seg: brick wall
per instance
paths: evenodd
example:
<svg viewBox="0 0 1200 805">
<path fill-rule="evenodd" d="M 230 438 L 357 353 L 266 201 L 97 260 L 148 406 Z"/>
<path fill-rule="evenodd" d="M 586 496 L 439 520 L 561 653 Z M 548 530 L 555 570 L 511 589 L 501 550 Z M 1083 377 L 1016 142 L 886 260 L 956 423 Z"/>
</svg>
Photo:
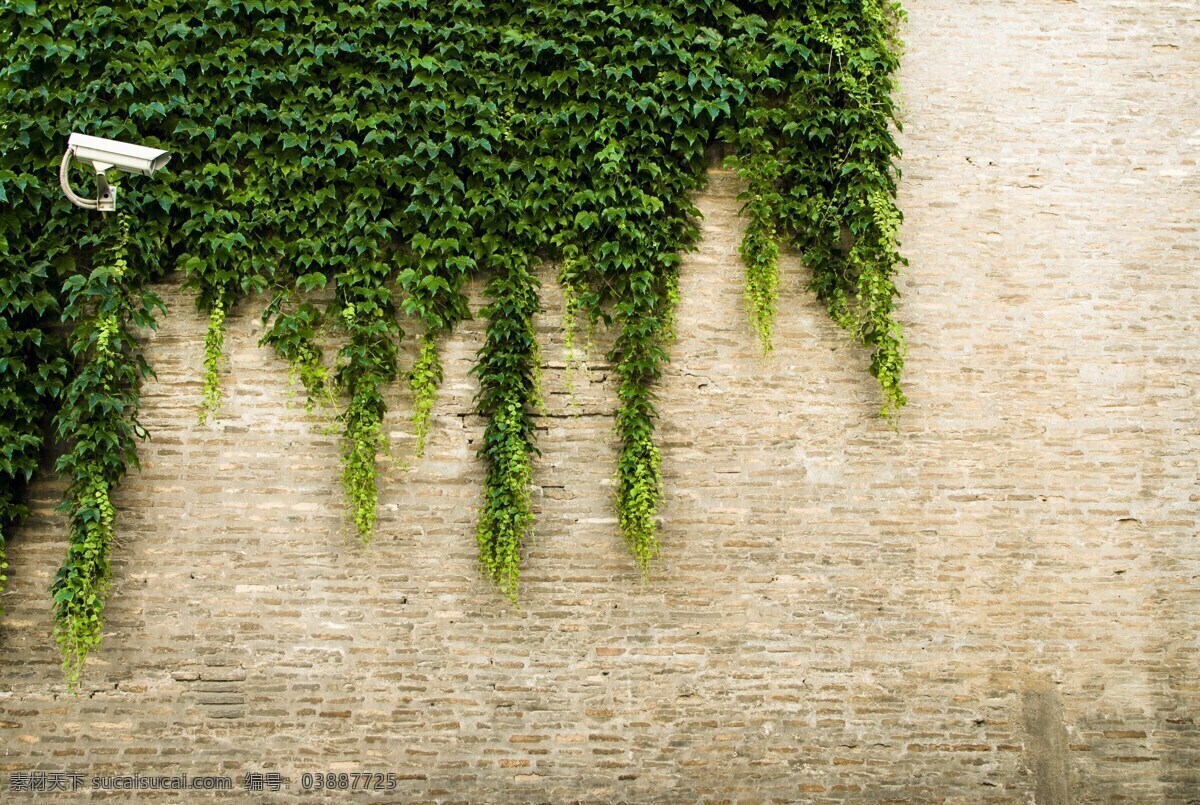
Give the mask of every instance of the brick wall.
<svg viewBox="0 0 1200 805">
<path fill-rule="evenodd" d="M 259 347 L 258 306 L 246 305 L 229 318 L 225 418 L 205 428 L 196 424 L 203 329 L 190 296 L 163 285 L 171 314 L 145 344 L 159 377 L 145 388 L 143 470 L 123 486 L 108 629 L 78 698 L 64 694 L 45 591 L 65 551 L 60 483 L 46 476 L 33 487 L 34 518 L 14 537 L 0 640 L 0 774 L 34 769 L 102 774 L 286 774 L 295 799 L 303 771 L 394 771 L 397 801 L 780 801 L 797 800 L 1197 801 L 1200 797 L 1200 551 L 1198 545 L 1200 218 L 1200 10 L 1193 0 L 911 0 L 905 73 L 904 250 L 911 260 L 899 309 L 910 341 L 907 411 L 897 434 L 872 417 L 880 402 L 863 355 L 831 324 L 810 294 L 799 258 L 786 257 L 775 357 L 762 361 L 742 310 L 735 179 L 717 172 L 701 199 L 705 241 L 683 268 L 680 338 L 660 391 L 667 494 L 661 570 L 644 585 L 619 536 L 612 505 L 612 377 L 603 362 L 603 333 L 569 394 L 561 344 L 561 301 L 547 269 L 540 323 L 548 398 L 536 470 L 538 527 L 526 550 L 521 610 L 510 609 L 476 573 L 473 527 L 481 477 L 470 367 L 482 325 L 471 321 L 444 344 L 445 377 L 427 457 L 411 459 L 410 400 L 401 383 L 389 392 L 392 460 L 384 461 L 378 539 L 366 550 L 347 537 L 338 488 L 338 443 L 290 397 L 286 366 Z"/>
</svg>

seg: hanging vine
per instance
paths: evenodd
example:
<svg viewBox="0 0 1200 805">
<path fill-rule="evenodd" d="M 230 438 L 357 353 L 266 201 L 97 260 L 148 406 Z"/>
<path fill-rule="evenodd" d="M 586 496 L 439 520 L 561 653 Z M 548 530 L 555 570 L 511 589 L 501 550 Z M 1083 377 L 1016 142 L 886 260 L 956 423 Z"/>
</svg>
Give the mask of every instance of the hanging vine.
<svg viewBox="0 0 1200 805">
<path fill-rule="evenodd" d="M 583 353 L 576 341 L 576 334 L 581 312 L 581 295 L 583 290 L 578 283 L 579 267 L 577 249 L 564 255 L 557 278 L 558 284 L 563 300 L 563 320 L 562 327 L 563 349 L 565 358 L 564 385 L 568 394 L 574 394 L 574 374 L 584 363 Z"/>
<path fill-rule="evenodd" d="M 299 384 L 306 393 L 305 409 L 310 414 L 333 407 L 333 390 L 328 371 L 322 362 L 323 354 L 318 341 L 319 333 L 324 324 L 324 316 L 316 306 L 306 301 L 292 310 L 283 313 L 283 307 L 293 294 L 285 291 L 278 294 L 263 312 L 263 323 L 269 325 L 259 344 L 269 346 L 289 363 L 289 384 Z M 313 282 L 314 287 L 324 285 L 323 275 L 320 282 Z"/>
<path fill-rule="evenodd" d="M 436 389 L 442 379 L 442 370 L 438 357 L 436 339 L 427 333 L 422 339 L 418 357 L 410 373 L 410 387 L 413 393 L 413 410 L 412 419 L 414 435 L 416 439 L 415 453 L 418 458 L 424 455 L 427 440 L 429 433 L 432 413 L 436 397 Z"/>
<path fill-rule="evenodd" d="M 521 545 L 533 521 L 531 493 L 535 427 L 531 413 L 537 402 L 535 375 L 536 336 L 532 319 L 538 307 L 536 278 L 531 272 L 530 258 L 518 252 L 506 254 L 507 269 L 499 268 L 486 289 L 491 302 L 483 312 L 489 323 L 476 370 L 480 385 L 478 409 L 488 420 L 480 453 L 485 465 L 484 498 L 476 527 L 481 567 L 502 593 L 512 601 L 517 601 Z"/>
<path fill-rule="evenodd" d="M 393 272 L 386 263 L 370 262 L 338 275 L 337 281 L 341 323 L 348 336 L 348 342 L 340 351 L 336 378 L 338 386 L 349 398 L 349 406 L 342 415 L 343 460 L 342 483 L 358 535 L 364 543 L 369 542 L 374 532 L 378 493 L 376 459 L 385 444 L 382 421 L 387 408 L 381 390 L 396 377 L 397 344 L 402 334 L 396 321 L 392 293 L 389 287 Z"/>
<path fill-rule="evenodd" d="M 773 332 L 778 300 L 780 246 L 777 231 L 776 217 L 782 200 L 776 187 L 779 175 L 779 166 L 771 152 L 771 144 L 754 138 L 751 144 L 752 150 L 738 162 L 740 175 L 748 181 L 748 190 L 740 196 L 744 200 L 743 212 L 747 217 L 747 229 L 738 251 L 745 266 L 745 299 L 751 326 L 767 353 L 773 351 Z"/>
<path fill-rule="evenodd" d="M 213 306 L 209 316 L 209 322 L 204 344 L 204 360 L 203 389 L 199 424 L 206 424 L 209 418 L 217 416 L 221 405 L 221 393 L 219 381 L 220 363 L 224 348 L 224 330 L 225 310 L 223 304 L 218 300 Z"/>
<path fill-rule="evenodd" d="M 802 253 L 812 273 L 811 286 L 834 320 L 871 351 L 870 373 L 878 379 L 883 395 L 882 416 L 893 422 L 906 401 L 900 383 L 906 349 L 901 328 L 895 317 L 895 272 L 906 260 L 899 254 L 897 237 L 902 216 L 896 204 L 899 149 L 892 132 L 899 128 L 894 95 L 900 48 L 898 28 L 904 12 L 894 0 L 815 0 L 802 4 L 770 4 L 740 22 L 740 42 L 734 60 L 750 91 L 746 109 L 725 132 L 740 152 L 733 162 L 750 186 L 744 197 L 750 219 L 741 252 L 747 267 L 746 288 L 753 326 L 767 345 L 774 315 L 777 249 L 773 236 L 777 226 Z"/>
<path fill-rule="evenodd" d="M 64 673 L 70 686 L 77 687 L 87 654 L 99 645 L 104 621 L 103 612 L 111 578 L 110 553 L 115 535 L 115 512 L 111 498 L 130 465 L 137 466 L 137 438 L 147 435 L 136 420 L 139 384 L 150 372 L 130 328 L 155 327 L 155 310 L 166 310 L 154 293 L 138 290 L 143 278 L 129 268 L 130 216 L 124 213 L 116 217 L 105 235 L 112 240 L 89 273 L 72 275 L 65 283 L 64 319 L 75 322 L 69 342 L 76 369 L 63 394 L 62 405 L 55 420 L 56 437 L 71 447 L 58 461 L 55 469 L 71 482 L 62 509 L 70 518 L 68 553 L 50 588 L 55 608 L 55 634 L 62 656 Z"/>
</svg>

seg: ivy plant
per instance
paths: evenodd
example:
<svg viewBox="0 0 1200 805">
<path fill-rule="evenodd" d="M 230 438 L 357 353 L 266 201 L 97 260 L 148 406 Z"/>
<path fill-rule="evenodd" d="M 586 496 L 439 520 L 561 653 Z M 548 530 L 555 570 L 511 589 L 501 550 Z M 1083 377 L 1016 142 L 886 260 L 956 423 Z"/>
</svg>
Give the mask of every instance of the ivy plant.
<svg viewBox="0 0 1200 805">
<path fill-rule="evenodd" d="M 69 685 L 77 686 L 87 654 L 99 644 L 104 621 L 103 610 L 111 577 L 110 554 L 114 539 L 116 514 L 111 498 L 130 465 L 137 465 L 136 439 L 148 435 L 137 422 L 138 386 L 151 371 L 133 335 L 133 328 L 153 328 L 156 324 L 155 313 L 164 309 L 159 297 L 140 287 L 137 272 L 130 270 L 128 256 L 130 216 L 123 214 L 111 220 L 111 246 L 103 251 L 91 271 L 73 274 L 63 285 L 66 296 L 63 318 L 74 323 L 69 342 L 75 370 L 62 395 L 61 406 L 55 419 L 56 436 L 71 447 L 58 461 L 55 469 L 70 481 L 62 509 L 68 515 L 70 527 L 67 557 L 50 586 L 55 608 L 55 634 L 62 653 L 64 669 Z"/>
<path fill-rule="evenodd" d="M 333 6 L 313 0 L 158 0 L 91 5 L 52 0 L 0 3 L 0 22 L 10 33 L 0 65 L 0 392 L 0 541 L 24 515 L 23 490 L 49 437 L 68 447 L 59 468 L 70 480 L 71 554 L 53 589 L 68 675 L 74 680 L 98 638 L 115 524 L 110 495 L 136 457 L 138 384 L 147 370 L 133 335 L 154 320 L 155 301 L 143 291 L 149 281 L 182 282 L 206 319 L 200 421 L 220 418 L 225 324 L 250 297 L 265 293 L 263 344 L 287 363 L 312 412 L 332 410 L 342 440 L 341 484 L 353 532 L 365 543 L 375 534 L 388 388 L 402 375 L 410 387 L 417 458 L 425 451 L 443 370 L 438 345 L 471 314 L 466 289 L 474 277 L 485 283 L 485 337 L 476 360 L 484 480 L 476 532 L 481 568 L 504 596 L 517 600 L 522 546 L 531 531 L 541 357 L 535 321 L 541 306 L 537 267 L 553 262 L 566 300 L 570 359 L 576 321 L 614 328 L 616 520 L 638 568 L 648 576 L 658 555 L 665 458 L 658 445 L 655 391 L 675 333 L 681 256 L 699 236 L 693 196 L 706 179 L 706 147 L 725 139 L 745 184 L 745 295 L 749 325 L 771 350 L 783 247 L 801 250 L 816 297 L 870 354 L 887 418 L 901 408 L 904 341 L 895 314 L 899 227 L 895 93 L 902 11 L 892 0 L 646 0 L 618 5 L 593 1 L 355 0 Z M 168 148 L 174 156 L 168 170 L 124 189 L 120 204 L 137 218 L 133 227 L 80 215 L 56 189 L 56 163 L 68 134 L 74 130 Z M 400 365 L 401 314 L 416 324 L 419 342 L 412 365 Z"/>
<path fill-rule="evenodd" d="M 906 401 L 900 382 L 906 349 L 900 325 L 895 319 L 895 271 L 906 262 L 897 249 L 901 214 L 896 204 L 899 148 L 893 133 L 900 127 L 894 95 L 900 50 L 898 31 L 904 12 L 894 0 L 814 0 L 803 4 L 765 3 L 739 21 L 733 63 L 747 88 L 747 102 L 724 131 L 738 150 L 732 162 L 750 186 L 743 196 L 749 221 L 741 252 L 747 267 L 746 286 L 752 324 L 769 349 L 777 281 L 777 232 L 802 252 L 812 275 L 810 286 L 834 320 L 871 351 L 870 373 L 877 378 L 883 394 L 882 415 L 893 422 Z"/>
</svg>

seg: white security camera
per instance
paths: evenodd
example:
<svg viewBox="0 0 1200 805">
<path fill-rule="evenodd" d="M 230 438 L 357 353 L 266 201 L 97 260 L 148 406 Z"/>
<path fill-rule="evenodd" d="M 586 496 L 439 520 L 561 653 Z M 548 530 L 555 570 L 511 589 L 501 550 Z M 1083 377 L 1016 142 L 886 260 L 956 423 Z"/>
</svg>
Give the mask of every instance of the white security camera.
<svg viewBox="0 0 1200 805">
<path fill-rule="evenodd" d="M 171 155 L 165 151 L 118 141 L 73 133 L 69 138 L 68 149 L 74 149 L 74 158 L 81 162 L 93 165 L 98 173 L 102 173 L 114 167 L 125 172 L 149 176 L 166 165 L 171 160 Z"/>
<path fill-rule="evenodd" d="M 116 203 L 115 190 L 109 186 L 105 174 L 114 168 L 129 173 L 150 176 L 169 162 L 172 156 L 165 151 L 119 141 L 72 133 L 60 167 L 60 184 L 67 198 L 77 206 L 104 212 L 114 211 Z M 79 196 L 69 187 L 68 170 L 72 158 L 92 166 L 97 175 L 98 195 L 97 199 L 86 199 Z"/>
</svg>

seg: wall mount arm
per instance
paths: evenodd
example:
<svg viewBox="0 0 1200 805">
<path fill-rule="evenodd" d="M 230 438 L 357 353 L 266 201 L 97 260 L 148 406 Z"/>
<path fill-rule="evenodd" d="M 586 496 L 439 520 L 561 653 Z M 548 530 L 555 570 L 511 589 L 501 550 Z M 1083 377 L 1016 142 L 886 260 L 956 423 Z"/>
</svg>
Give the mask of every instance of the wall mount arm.
<svg viewBox="0 0 1200 805">
<path fill-rule="evenodd" d="M 62 160 L 59 173 L 60 185 L 67 199 L 76 206 L 86 209 L 98 211 L 102 213 L 114 212 L 116 207 L 116 189 L 111 187 L 107 181 L 105 172 L 113 166 L 97 163 L 93 165 L 96 171 L 97 189 L 97 199 L 87 199 L 74 192 L 69 183 L 69 169 L 71 162 L 75 155 L 75 147 L 67 148 Z"/>
</svg>

